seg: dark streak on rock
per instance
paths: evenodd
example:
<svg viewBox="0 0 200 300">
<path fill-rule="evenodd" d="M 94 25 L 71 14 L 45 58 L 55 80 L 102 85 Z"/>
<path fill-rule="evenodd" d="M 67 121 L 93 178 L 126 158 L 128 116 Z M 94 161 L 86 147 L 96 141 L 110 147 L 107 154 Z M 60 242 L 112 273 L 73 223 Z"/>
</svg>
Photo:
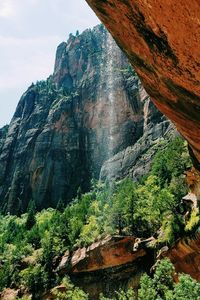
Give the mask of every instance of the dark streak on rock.
<svg viewBox="0 0 200 300">
<path fill-rule="evenodd" d="M 167 87 L 175 94 L 176 94 L 180 95 L 186 99 L 189 99 L 187 100 L 191 101 L 191 99 L 198 102 L 199 104 L 200 102 L 200 97 L 198 96 L 194 93 L 188 90 L 183 87 L 176 84 L 171 80 L 169 79 L 165 79 L 164 81 Z"/>
<path fill-rule="evenodd" d="M 168 57 L 176 66 L 178 63 L 178 59 L 169 44 L 167 38 L 166 34 L 161 30 L 160 31 L 160 36 L 155 33 L 154 33 L 150 26 L 146 24 L 145 18 L 143 14 L 138 10 L 133 10 L 131 7 L 131 14 L 126 16 L 127 17 L 135 27 L 138 32 L 140 36 L 142 36 L 146 43 L 150 49 L 150 50 L 154 52 L 157 51 L 158 53 Z M 129 8 L 130 10 L 130 5 Z"/>
<path fill-rule="evenodd" d="M 131 53 L 131 55 L 129 55 L 130 58 L 134 65 L 135 66 L 140 69 L 143 69 L 149 73 L 152 73 L 150 74 L 154 73 L 155 75 L 155 71 L 153 67 L 145 62 L 144 60 L 135 53 Z"/>
</svg>

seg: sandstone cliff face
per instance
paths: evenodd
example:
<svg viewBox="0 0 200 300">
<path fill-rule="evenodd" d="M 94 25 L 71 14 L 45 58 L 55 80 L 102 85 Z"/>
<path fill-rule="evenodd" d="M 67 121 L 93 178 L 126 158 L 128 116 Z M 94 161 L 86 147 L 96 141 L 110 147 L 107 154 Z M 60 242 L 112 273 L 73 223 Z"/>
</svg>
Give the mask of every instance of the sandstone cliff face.
<svg viewBox="0 0 200 300">
<path fill-rule="evenodd" d="M 72 280 L 89 294 L 91 299 L 98 299 L 99 294 L 103 292 L 107 296 L 112 296 L 113 290 L 119 290 L 119 287 L 131 287 L 137 290 L 139 286 L 140 277 L 144 272 L 148 272 L 155 263 L 155 250 L 149 248 L 143 244 L 141 248 L 134 251 L 135 242 L 136 238 L 129 236 L 110 236 L 98 242 L 97 242 L 86 248 L 80 248 L 71 254 L 67 253 L 63 256 L 56 270 L 56 272 L 64 275 L 69 274 Z M 163 252 L 162 257 L 168 257 L 174 265 L 177 273 L 186 273 L 188 274 L 198 281 L 200 281 L 200 256 L 199 252 L 200 240 L 200 236 L 198 232 L 195 236 L 188 238 L 183 238 L 178 241 L 167 251 Z"/>
<path fill-rule="evenodd" d="M 160 127 L 156 134 L 156 139 L 160 138 L 169 127 L 169 123 L 149 101 L 149 98 L 142 87 L 140 81 L 122 53 L 104 27 L 100 25 L 91 30 L 87 30 L 82 34 L 75 37 L 71 35 L 68 41 L 60 44 L 57 50 L 54 74 L 46 80 L 31 85 L 21 98 L 6 135 L 0 132 L 0 206 L 6 211 L 18 213 L 25 210 L 30 199 L 34 199 L 39 209 L 51 206 L 55 207 L 58 201 L 70 201 L 80 186 L 83 192 L 88 189 L 92 177 L 98 178 L 103 163 L 117 153 L 136 143 L 144 135 L 151 134 L 151 130 L 156 126 Z"/>
<path fill-rule="evenodd" d="M 199 252 L 200 246 L 200 236 L 199 232 L 192 238 L 186 238 L 182 239 L 175 244 L 166 254 L 166 255 L 171 261 L 174 265 L 177 273 L 186 273 L 198 281 L 200 281 L 200 250 Z"/>
<path fill-rule="evenodd" d="M 124 288 L 132 287 L 132 288 L 137 289 L 139 285 L 139 281 L 142 274 L 149 269 L 153 263 L 153 255 L 142 248 L 135 253 L 133 249 L 135 238 L 130 236 L 122 237 L 124 236 L 109 236 L 98 242 L 94 243 L 90 246 L 86 248 L 79 248 L 70 256 L 68 252 L 62 259 L 56 271 L 57 272 L 64 275 L 69 274 L 73 282 L 87 292 L 92 300 L 99 299 L 99 294 L 102 293 L 107 296 L 113 296 L 114 291 Z"/>
<path fill-rule="evenodd" d="M 167 117 L 173 121 L 179 131 L 187 140 L 191 146 L 192 150 L 191 154 L 195 156 L 194 161 L 196 168 L 200 169 L 200 120 L 199 116 L 200 112 L 200 47 L 199 43 L 200 37 L 200 28 L 199 21 L 200 11 L 199 0 L 193 0 L 190 1 L 184 0 L 177 1 L 153 0 L 124 1 L 116 0 L 96 1 L 98 0 L 86 0 L 91 6 L 115 38 L 117 42 L 124 51 L 140 77 L 144 86 L 154 103 Z"/>
</svg>

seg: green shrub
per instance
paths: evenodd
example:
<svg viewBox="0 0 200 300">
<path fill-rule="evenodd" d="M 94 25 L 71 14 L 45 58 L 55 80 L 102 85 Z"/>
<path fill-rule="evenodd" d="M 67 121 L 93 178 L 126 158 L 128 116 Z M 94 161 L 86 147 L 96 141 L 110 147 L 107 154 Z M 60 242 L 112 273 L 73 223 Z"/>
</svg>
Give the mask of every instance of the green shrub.
<svg viewBox="0 0 200 300">
<path fill-rule="evenodd" d="M 62 285 L 64 285 L 66 289 L 66 291 L 64 292 L 60 292 L 56 290 L 53 291 L 53 295 L 57 297 L 55 298 L 58 300 L 88 300 L 88 296 L 84 291 L 73 285 L 68 277 L 65 277 L 62 282 Z"/>
<path fill-rule="evenodd" d="M 185 299 L 192 300 L 200 300 L 200 283 L 193 279 L 189 275 L 181 274 L 179 277 L 179 282 L 176 284 L 173 279 L 174 271 L 175 273 L 174 267 L 171 262 L 167 259 L 163 259 L 158 265 L 155 272 L 153 279 L 146 274 L 141 277 L 140 284 L 140 288 L 138 292 L 138 299 L 141 300 L 187 300 Z"/>
<path fill-rule="evenodd" d="M 41 293 L 42 292 L 47 288 L 48 279 L 48 275 L 45 271 L 43 266 L 42 268 L 42 265 L 38 264 L 34 266 L 32 265 L 25 269 L 20 272 L 20 280 L 21 284 L 28 288 L 29 292 L 33 294 L 34 297 Z"/>
</svg>

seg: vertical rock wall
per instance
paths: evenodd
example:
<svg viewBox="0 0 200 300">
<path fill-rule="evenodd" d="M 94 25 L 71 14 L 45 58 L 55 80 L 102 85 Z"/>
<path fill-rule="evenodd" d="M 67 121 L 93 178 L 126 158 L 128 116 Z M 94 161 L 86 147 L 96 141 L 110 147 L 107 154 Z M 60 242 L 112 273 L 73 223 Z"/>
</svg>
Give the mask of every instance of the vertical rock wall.
<svg viewBox="0 0 200 300">
<path fill-rule="evenodd" d="M 24 211 L 31 199 L 35 200 L 38 209 L 57 206 L 58 201 L 70 202 L 79 187 L 84 191 L 88 190 L 91 178 L 98 178 L 103 163 L 112 156 L 134 144 L 151 128 L 163 122 L 164 118 L 149 102 L 148 96 L 143 91 L 140 81 L 123 54 L 103 26 L 99 25 L 92 30 L 86 30 L 81 35 L 69 37 L 68 41 L 60 44 L 57 50 L 54 74 L 45 81 L 41 81 L 31 85 L 29 89 L 25 92 L 20 100 L 0 149 L 0 207 L 6 211 L 13 213 Z M 162 131 L 158 137 L 162 137 Z"/>
<path fill-rule="evenodd" d="M 194 162 L 195 166 L 200 170 L 200 72 L 200 46 L 199 42 L 200 38 L 200 5 L 199 0 L 181 0 L 177 1 L 169 0 L 140 0 L 134 1 L 108 0 L 104 1 L 92 0 L 86 0 L 88 2 L 115 38 L 117 42 L 124 51 L 140 77 L 145 88 L 156 106 L 162 112 L 175 124 L 179 132 L 184 136 L 191 146 L 191 156 L 195 157 Z"/>
</svg>

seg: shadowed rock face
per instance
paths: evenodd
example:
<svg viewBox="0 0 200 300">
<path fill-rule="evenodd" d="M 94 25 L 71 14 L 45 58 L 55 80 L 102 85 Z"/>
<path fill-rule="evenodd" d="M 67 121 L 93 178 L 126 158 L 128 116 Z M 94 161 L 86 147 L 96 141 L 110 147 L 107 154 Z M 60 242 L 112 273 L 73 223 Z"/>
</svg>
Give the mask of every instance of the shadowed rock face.
<svg viewBox="0 0 200 300">
<path fill-rule="evenodd" d="M 200 26 L 199 22 L 200 14 L 200 4 L 198 0 L 193 0 L 189 1 L 185 0 L 175 1 L 171 0 L 167 1 L 163 0 L 139 0 L 135 1 L 107 0 L 103 1 L 93 0 L 86 0 L 109 30 L 117 42 L 124 51 L 140 77 L 147 92 L 158 109 L 164 113 L 176 126 L 178 130 L 187 140 L 192 148 L 191 155 L 195 156 L 196 160 L 194 159 L 195 166 L 199 169 L 200 155 L 200 48 Z"/>
<path fill-rule="evenodd" d="M 181 273 L 183 272 L 188 274 L 198 281 L 200 281 L 200 251 L 199 253 L 200 245 L 200 235 L 199 233 L 195 235 L 197 236 L 190 239 L 188 238 L 182 239 L 175 244 L 166 254 L 166 255 L 171 261 L 174 265 L 176 270 L 176 272 Z"/>
<path fill-rule="evenodd" d="M 145 92 L 137 76 L 129 64 L 127 59 L 101 24 L 92 30 L 88 30 L 77 36 L 70 36 L 69 40 L 60 44 L 57 50 L 54 74 L 46 80 L 31 85 L 21 98 L 9 127 L 0 130 L 0 207 L 8 212 L 15 213 L 25 210 L 30 199 L 35 200 L 38 209 L 56 206 L 59 200 L 68 202 L 74 197 L 79 186 L 84 191 L 88 190 L 91 178 L 98 178 L 103 163 L 117 153 L 136 143 L 145 134 L 151 134 L 151 130 L 157 125 L 164 129 L 157 132 L 156 139 L 160 139 L 169 126 L 168 122 L 149 100 L 149 96 Z"/>
<path fill-rule="evenodd" d="M 168 121 L 164 121 L 159 123 L 145 131 L 143 135 L 134 145 L 130 146 L 123 150 L 119 152 L 104 163 L 101 169 L 100 178 L 103 182 L 107 179 L 112 180 L 119 180 L 126 177 L 132 178 L 135 182 L 139 178 L 145 174 L 149 172 L 154 155 L 165 147 L 165 143 L 170 140 L 177 135 L 177 133 L 172 125 L 173 124 L 169 125 Z M 162 145 L 161 140 L 166 142 Z"/>
</svg>

